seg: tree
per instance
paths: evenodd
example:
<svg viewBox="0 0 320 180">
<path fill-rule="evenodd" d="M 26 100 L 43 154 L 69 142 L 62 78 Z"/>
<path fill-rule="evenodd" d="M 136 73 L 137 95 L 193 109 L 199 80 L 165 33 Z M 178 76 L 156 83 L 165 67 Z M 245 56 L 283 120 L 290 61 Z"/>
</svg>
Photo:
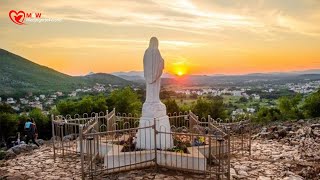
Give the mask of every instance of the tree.
<svg viewBox="0 0 320 180">
<path fill-rule="evenodd" d="M 17 117 L 13 109 L 9 105 L 5 104 L 0 104 L 0 130 L 2 141 L 10 136 L 13 136 L 17 130 L 17 123 L 18 125 Z"/>
<path fill-rule="evenodd" d="M 172 114 L 176 112 L 177 113 L 181 112 L 180 111 L 180 109 L 178 105 L 175 100 L 176 99 L 166 99 L 168 100 L 164 101 L 164 105 L 165 104 L 167 109 L 167 113 L 171 113 Z"/>
<path fill-rule="evenodd" d="M 73 100 L 65 100 L 58 103 L 57 106 L 56 110 L 52 110 L 56 113 L 57 113 L 57 111 L 62 115 L 68 115 L 68 114 L 72 116 L 76 114 L 80 114 L 81 115 L 85 113 L 90 114 L 93 112 L 99 113 L 100 112 L 105 112 L 107 109 L 106 103 L 106 99 L 104 95 L 101 94 L 97 96 L 85 96 L 79 101 L 78 99 L 77 101 Z"/>
<path fill-rule="evenodd" d="M 239 101 L 240 103 L 244 103 L 248 102 L 248 99 L 244 97 L 240 97 Z"/>
<path fill-rule="evenodd" d="M 58 106 L 56 106 L 59 113 L 60 114 L 65 116 L 69 114 L 70 115 L 72 115 L 77 114 L 76 109 L 76 103 L 72 101 L 68 100 L 63 100 L 65 101 L 61 101 L 56 105 Z"/>
<path fill-rule="evenodd" d="M 94 97 L 94 101 L 92 109 L 93 112 L 97 112 L 97 113 L 101 112 L 105 112 L 108 108 L 106 104 L 106 97 L 102 94 L 98 95 L 95 99 Z"/>
<path fill-rule="evenodd" d="M 312 94 L 307 97 L 304 103 L 303 108 L 305 110 L 305 114 L 309 117 L 320 117 L 320 88 L 318 91 Z"/>
<path fill-rule="evenodd" d="M 109 108 L 109 110 L 113 110 L 111 109 L 116 108 L 116 111 L 122 113 L 140 114 L 141 113 L 141 109 L 142 103 L 139 98 L 138 94 L 129 87 L 126 87 L 126 88 L 114 90 L 109 96 L 107 99 L 107 104 Z"/>
<path fill-rule="evenodd" d="M 35 108 L 29 113 L 29 117 L 35 120 L 35 122 L 37 126 L 38 133 L 40 138 L 46 138 L 50 137 L 52 132 L 51 131 L 51 122 L 48 117 L 47 115 L 43 114 L 43 112 L 39 109 Z"/>
<path fill-rule="evenodd" d="M 206 117 L 209 115 L 213 118 L 215 119 L 220 118 L 226 118 L 226 111 L 225 107 L 223 103 L 223 98 L 221 97 L 214 97 L 210 99 L 200 98 L 197 99 L 195 106 L 194 104 L 193 110 L 198 116 L 202 117 Z"/>
<path fill-rule="evenodd" d="M 257 113 L 255 118 L 254 116 L 254 120 L 257 122 L 262 122 L 266 123 L 272 121 L 282 120 L 282 118 L 280 110 L 276 108 L 270 108 L 262 107 Z"/>
<path fill-rule="evenodd" d="M 0 129 L 1 137 L 2 139 L 6 139 L 10 136 L 13 136 L 17 130 L 18 125 L 17 116 L 15 114 L 11 114 L 6 112 L 5 113 L 1 112 L 0 115 Z"/>
<path fill-rule="evenodd" d="M 10 105 L 6 104 L 1 104 L 0 102 L 0 113 L 11 113 L 11 114 L 15 113 L 14 109 L 12 109 Z"/>
<path fill-rule="evenodd" d="M 302 99 L 302 96 L 299 94 L 295 96 L 290 98 L 288 97 L 283 97 L 279 98 L 279 104 L 278 106 L 281 113 L 284 119 L 294 119 L 303 118 L 303 114 L 298 106 Z"/>
</svg>

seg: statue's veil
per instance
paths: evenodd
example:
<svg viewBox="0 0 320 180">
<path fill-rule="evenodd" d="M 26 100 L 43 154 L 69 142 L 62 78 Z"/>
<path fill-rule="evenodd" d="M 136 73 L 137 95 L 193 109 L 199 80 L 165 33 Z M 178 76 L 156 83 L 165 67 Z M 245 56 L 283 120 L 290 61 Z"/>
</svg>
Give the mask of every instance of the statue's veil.
<svg viewBox="0 0 320 180">
<path fill-rule="evenodd" d="M 164 61 L 161 56 L 160 52 L 158 48 L 158 40 L 156 37 L 152 37 L 150 40 L 149 46 L 147 50 L 145 52 L 143 61 L 144 65 L 144 76 L 147 82 L 151 84 L 161 77 L 164 66 Z"/>
</svg>

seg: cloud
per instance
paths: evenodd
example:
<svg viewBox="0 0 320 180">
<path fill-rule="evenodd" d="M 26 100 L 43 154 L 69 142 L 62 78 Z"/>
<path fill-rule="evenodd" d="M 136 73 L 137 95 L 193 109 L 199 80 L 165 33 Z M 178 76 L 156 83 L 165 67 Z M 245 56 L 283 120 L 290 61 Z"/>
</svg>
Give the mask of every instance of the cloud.
<svg viewBox="0 0 320 180">
<path fill-rule="evenodd" d="M 44 42 L 43 41 L 39 41 L 21 42 L 16 45 L 28 48 L 57 48 L 70 49 L 93 48 L 119 48 L 130 47 L 130 49 L 145 49 L 148 45 L 148 40 L 132 39 L 117 39 L 109 38 L 111 39 L 103 38 L 58 38 L 54 39 L 49 39 Z M 197 42 L 193 42 L 174 40 L 160 40 L 161 48 L 169 49 L 178 49 L 184 47 L 196 47 L 203 46 L 204 43 Z"/>
<path fill-rule="evenodd" d="M 145 0 L 135 1 L 129 0 L 115 1 L 102 1 L 98 0 L 86 1 L 73 1 L 58 0 L 54 1 L 27 1 L 26 4 L 15 1 L 5 2 L 3 7 L 13 9 L 23 9 L 27 11 L 39 11 L 43 12 L 43 17 L 48 16 L 58 18 L 62 18 L 67 24 L 69 21 L 76 22 L 92 23 L 106 25 L 110 28 L 115 27 L 127 28 L 134 27 L 141 29 L 143 34 L 144 28 L 160 29 L 167 31 L 167 34 L 181 32 L 190 34 L 189 39 L 194 34 L 206 37 L 229 38 L 233 40 L 241 38 L 245 34 L 253 39 L 267 41 L 278 41 L 284 38 L 283 33 L 289 33 L 306 36 L 320 36 L 320 17 L 320 3 L 316 0 L 252 0 L 245 1 L 231 0 L 204 0 L 200 1 L 196 0 Z M 232 35 L 236 37 L 229 37 L 227 37 Z M 127 32 L 130 33 L 130 28 Z"/>
</svg>

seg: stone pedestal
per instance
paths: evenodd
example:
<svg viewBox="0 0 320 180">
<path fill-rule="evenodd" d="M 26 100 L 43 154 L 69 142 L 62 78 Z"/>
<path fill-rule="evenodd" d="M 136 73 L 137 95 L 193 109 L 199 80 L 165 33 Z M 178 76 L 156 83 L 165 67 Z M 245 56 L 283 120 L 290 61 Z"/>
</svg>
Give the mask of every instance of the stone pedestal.
<svg viewBox="0 0 320 180">
<path fill-rule="evenodd" d="M 163 103 L 159 102 L 153 103 L 147 102 L 143 104 L 142 115 L 141 119 L 140 117 L 139 128 L 143 128 L 138 130 L 136 143 L 136 147 L 140 149 L 156 149 L 154 148 L 165 150 L 173 147 L 173 141 L 172 137 L 170 124 L 169 122 L 169 118 L 166 114 L 166 107 Z M 155 122 L 156 124 L 155 129 L 151 127 L 149 127 L 154 125 Z M 156 135 L 156 140 L 155 138 L 155 134 L 156 130 L 158 132 Z"/>
</svg>

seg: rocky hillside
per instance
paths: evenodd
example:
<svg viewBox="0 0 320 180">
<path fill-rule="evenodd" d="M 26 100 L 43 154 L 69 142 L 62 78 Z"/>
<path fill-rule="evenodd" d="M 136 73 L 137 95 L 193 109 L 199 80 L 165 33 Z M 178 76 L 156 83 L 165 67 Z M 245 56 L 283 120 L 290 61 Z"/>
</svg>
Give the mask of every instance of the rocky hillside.
<svg viewBox="0 0 320 180">
<path fill-rule="evenodd" d="M 252 154 L 251 158 L 243 157 L 238 159 L 237 162 L 233 162 L 233 176 L 236 178 L 259 177 L 262 179 L 270 179 L 271 176 L 275 179 L 319 179 L 320 175 L 320 119 L 313 119 L 309 120 L 301 120 L 293 122 L 284 122 L 270 125 L 260 128 L 260 132 L 253 135 Z"/>
<path fill-rule="evenodd" d="M 311 120 L 301 120 L 293 122 L 285 122 L 254 128 L 256 131 L 252 136 L 251 156 L 245 156 L 237 155 L 231 159 L 231 179 L 240 179 L 245 180 L 249 179 L 268 180 L 319 180 L 320 174 L 320 119 L 313 119 Z M 75 179 L 81 179 L 80 174 L 80 158 L 72 159 L 78 163 L 71 163 L 58 157 L 55 163 L 52 158 L 53 154 L 51 144 L 45 144 L 40 149 L 36 149 L 31 152 L 14 155 L 9 156 L 11 159 L 0 161 L 0 178 L 9 179 L 71 179 L 71 177 Z M 157 172 L 153 169 L 135 170 L 128 172 L 123 172 L 112 176 L 102 175 L 96 179 L 200 179 L 202 176 L 195 174 L 184 173 L 161 168 Z"/>
</svg>

